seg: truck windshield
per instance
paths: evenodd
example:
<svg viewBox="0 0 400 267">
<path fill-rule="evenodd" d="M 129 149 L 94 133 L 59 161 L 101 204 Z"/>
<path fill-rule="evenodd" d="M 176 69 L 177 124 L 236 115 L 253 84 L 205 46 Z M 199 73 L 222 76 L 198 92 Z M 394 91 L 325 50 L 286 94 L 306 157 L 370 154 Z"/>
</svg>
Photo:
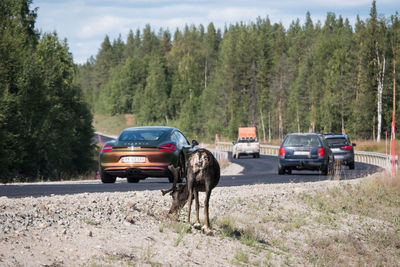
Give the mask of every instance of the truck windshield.
<svg viewBox="0 0 400 267">
<path fill-rule="evenodd" d="M 240 143 L 244 143 L 257 142 L 257 139 L 251 138 L 247 138 L 245 139 L 238 139 L 238 141 L 236 142 Z"/>
</svg>

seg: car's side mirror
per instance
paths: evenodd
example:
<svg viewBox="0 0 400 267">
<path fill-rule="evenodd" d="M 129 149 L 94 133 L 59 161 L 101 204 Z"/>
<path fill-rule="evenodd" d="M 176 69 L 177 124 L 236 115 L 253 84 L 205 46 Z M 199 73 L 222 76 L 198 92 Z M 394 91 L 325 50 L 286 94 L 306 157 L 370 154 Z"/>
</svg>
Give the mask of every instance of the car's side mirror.
<svg viewBox="0 0 400 267">
<path fill-rule="evenodd" d="M 355 147 L 356 145 L 356 143 L 352 143 L 352 146 Z"/>
<path fill-rule="evenodd" d="M 199 144 L 197 140 L 192 140 L 192 147 L 198 146 Z"/>
<path fill-rule="evenodd" d="M 235 142 L 233 140 L 232 144 L 235 145 Z"/>
</svg>

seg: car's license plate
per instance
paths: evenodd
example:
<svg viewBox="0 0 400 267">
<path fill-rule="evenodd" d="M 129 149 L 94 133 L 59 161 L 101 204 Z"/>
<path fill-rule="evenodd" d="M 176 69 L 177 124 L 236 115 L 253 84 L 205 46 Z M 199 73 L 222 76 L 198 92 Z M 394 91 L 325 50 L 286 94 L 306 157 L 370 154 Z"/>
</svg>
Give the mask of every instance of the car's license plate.
<svg viewBox="0 0 400 267">
<path fill-rule="evenodd" d="M 121 162 L 124 163 L 145 163 L 145 157 L 141 156 L 128 156 L 126 157 L 122 157 Z"/>
<path fill-rule="evenodd" d="M 294 155 L 299 155 L 308 156 L 310 154 L 309 151 L 296 151 L 295 150 Z"/>
</svg>

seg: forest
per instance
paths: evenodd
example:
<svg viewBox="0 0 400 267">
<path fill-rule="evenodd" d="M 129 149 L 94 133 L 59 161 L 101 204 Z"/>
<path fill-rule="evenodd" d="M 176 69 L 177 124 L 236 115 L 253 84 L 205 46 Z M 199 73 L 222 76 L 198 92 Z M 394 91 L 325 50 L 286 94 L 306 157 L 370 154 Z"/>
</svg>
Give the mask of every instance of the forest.
<svg viewBox="0 0 400 267">
<path fill-rule="evenodd" d="M 87 172 L 93 169 L 94 165 L 93 155 L 94 147 L 92 143 L 93 133 L 91 112 L 78 85 L 74 81 L 77 67 L 73 62 L 73 58 L 65 41 L 60 41 L 56 33 L 41 34 L 34 28 L 38 10 L 30 10 L 31 1 L 21 0 L 0 0 L 0 138 L 1 142 L 0 149 L 0 182 L 62 179 Z"/>
<path fill-rule="evenodd" d="M 301 24 L 299 18 L 286 29 L 281 23 L 272 23 L 268 17 L 248 23 L 239 22 L 217 30 L 211 21 L 206 28 L 202 25 L 188 25 L 172 33 L 167 29 L 153 30 L 149 24 L 142 30 L 130 31 L 125 41 L 120 35 L 115 41 L 106 36 L 97 54 L 79 67 L 76 79 L 93 113 L 98 114 L 135 114 L 135 125 L 167 125 L 178 126 L 186 135 L 209 140 L 218 133 L 229 139 L 236 138 L 238 126 L 256 126 L 261 142 L 282 138 L 287 132 L 296 132 L 347 133 L 351 138 L 374 139 L 379 141 L 386 131 L 390 134 L 393 106 L 394 101 L 399 101 L 398 92 L 393 93 L 398 76 L 400 23 L 398 13 L 386 17 L 377 14 L 376 1 L 372 1 L 369 18 L 363 20 L 358 17 L 355 25 L 351 25 L 348 19 L 328 12 L 324 22 L 313 22 L 310 13 L 305 14 L 305 22 Z M 396 110 L 398 122 L 400 113 Z"/>
</svg>

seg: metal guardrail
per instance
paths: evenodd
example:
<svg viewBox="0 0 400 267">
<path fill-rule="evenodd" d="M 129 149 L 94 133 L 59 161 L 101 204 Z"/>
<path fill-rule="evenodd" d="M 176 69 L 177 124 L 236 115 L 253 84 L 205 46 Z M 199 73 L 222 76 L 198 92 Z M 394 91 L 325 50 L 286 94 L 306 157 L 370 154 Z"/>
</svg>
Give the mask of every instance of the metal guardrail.
<svg viewBox="0 0 400 267">
<path fill-rule="evenodd" d="M 380 153 L 374 152 L 359 151 L 355 151 L 355 161 L 374 165 L 378 166 L 388 171 L 392 171 L 392 156 L 387 154 Z M 279 152 L 279 146 L 265 145 L 260 145 L 260 154 L 265 155 L 269 155 L 278 156 Z M 223 151 L 232 151 L 234 145 L 230 142 L 216 142 L 216 149 Z M 398 156 L 396 154 L 395 160 L 396 170 L 398 170 L 399 166 L 398 160 Z"/>
<path fill-rule="evenodd" d="M 355 151 L 355 161 L 374 165 L 378 166 L 385 169 L 386 170 L 391 172 L 392 170 L 392 156 L 387 154 L 373 152 L 359 151 Z M 398 156 L 396 154 L 395 159 L 395 167 L 397 171 L 399 168 Z"/>
<path fill-rule="evenodd" d="M 94 133 L 98 136 L 102 136 L 112 139 L 117 139 L 118 137 L 119 136 L 108 135 L 100 132 L 96 132 Z"/>
</svg>

